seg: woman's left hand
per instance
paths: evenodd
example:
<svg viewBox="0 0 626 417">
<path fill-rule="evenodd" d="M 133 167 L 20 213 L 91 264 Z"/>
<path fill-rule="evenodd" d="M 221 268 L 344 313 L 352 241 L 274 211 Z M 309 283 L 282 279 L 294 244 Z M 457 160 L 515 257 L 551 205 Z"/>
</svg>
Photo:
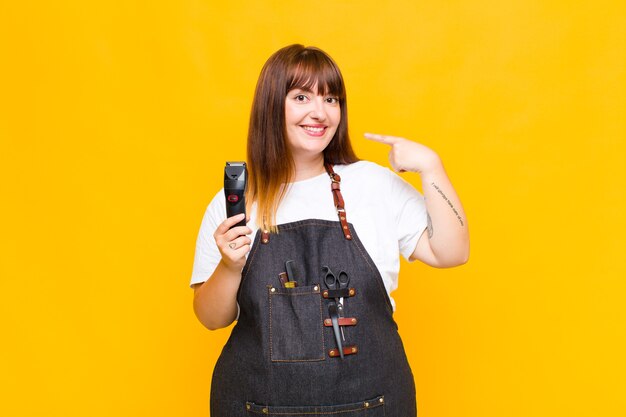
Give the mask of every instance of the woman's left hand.
<svg viewBox="0 0 626 417">
<path fill-rule="evenodd" d="M 436 152 L 425 146 L 416 142 L 400 137 L 368 133 L 364 133 L 365 138 L 391 146 L 389 153 L 389 160 L 392 167 L 396 172 L 406 172 L 406 171 L 422 173 L 441 167 L 441 162 L 439 157 Z"/>
</svg>

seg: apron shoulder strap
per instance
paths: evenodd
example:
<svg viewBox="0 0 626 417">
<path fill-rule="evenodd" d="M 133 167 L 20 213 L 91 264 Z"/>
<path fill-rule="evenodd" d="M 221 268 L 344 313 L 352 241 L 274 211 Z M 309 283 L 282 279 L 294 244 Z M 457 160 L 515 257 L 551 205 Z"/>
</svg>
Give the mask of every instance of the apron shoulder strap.
<svg viewBox="0 0 626 417">
<path fill-rule="evenodd" d="M 325 167 L 327 172 L 330 177 L 331 181 L 331 188 L 333 195 L 334 202 L 342 229 L 344 235 L 347 240 L 351 240 L 352 236 L 347 222 L 346 216 L 345 205 L 340 189 L 340 185 L 341 179 L 339 175 L 334 172 L 332 164 L 326 162 Z"/>
</svg>

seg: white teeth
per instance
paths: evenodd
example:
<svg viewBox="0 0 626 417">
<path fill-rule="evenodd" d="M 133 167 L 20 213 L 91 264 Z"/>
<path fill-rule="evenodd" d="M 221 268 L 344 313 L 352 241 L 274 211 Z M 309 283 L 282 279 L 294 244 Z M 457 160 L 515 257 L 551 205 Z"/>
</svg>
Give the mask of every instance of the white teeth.
<svg viewBox="0 0 626 417">
<path fill-rule="evenodd" d="M 317 127 L 303 126 L 304 129 L 313 132 L 318 133 L 323 131 L 325 129 L 322 127 Z"/>
</svg>

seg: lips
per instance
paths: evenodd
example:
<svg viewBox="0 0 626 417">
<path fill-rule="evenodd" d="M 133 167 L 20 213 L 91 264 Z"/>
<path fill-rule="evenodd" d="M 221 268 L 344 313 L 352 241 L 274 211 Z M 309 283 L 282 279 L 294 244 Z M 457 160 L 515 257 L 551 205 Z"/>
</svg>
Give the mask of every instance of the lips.
<svg viewBox="0 0 626 417">
<path fill-rule="evenodd" d="M 319 137 L 323 136 L 327 128 L 327 126 L 323 125 L 301 125 L 300 127 L 310 136 Z"/>
</svg>

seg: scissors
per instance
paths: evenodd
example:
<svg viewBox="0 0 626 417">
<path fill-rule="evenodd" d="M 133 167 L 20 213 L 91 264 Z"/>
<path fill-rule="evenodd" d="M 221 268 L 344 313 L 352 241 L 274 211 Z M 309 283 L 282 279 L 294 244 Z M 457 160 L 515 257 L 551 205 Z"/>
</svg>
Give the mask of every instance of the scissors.
<svg viewBox="0 0 626 417">
<path fill-rule="evenodd" d="M 344 289 L 348 288 L 349 283 L 350 279 L 345 271 L 340 271 L 337 277 L 327 265 L 322 268 L 327 271 L 324 277 L 324 282 L 328 288 L 332 290 L 339 289 Z M 334 299 L 337 306 L 339 317 L 343 318 L 343 297 L 336 297 Z M 341 327 L 342 340 L 345 341 L 345 337 L 343 327 Z"/>
<path fill-rule="evenodd" d="M 348 288 L 349 283 L 350 279 L 345 271 L 340 271 L 337 277 L 327 265 L 322 268 L 327 271 L 324 277 L 324 281 L 326 285 L 329 289 L 344 289 Z M 339 305 L 343 306 L 343 297 L 335 298 L 335 300 Z"/>
</svg>

